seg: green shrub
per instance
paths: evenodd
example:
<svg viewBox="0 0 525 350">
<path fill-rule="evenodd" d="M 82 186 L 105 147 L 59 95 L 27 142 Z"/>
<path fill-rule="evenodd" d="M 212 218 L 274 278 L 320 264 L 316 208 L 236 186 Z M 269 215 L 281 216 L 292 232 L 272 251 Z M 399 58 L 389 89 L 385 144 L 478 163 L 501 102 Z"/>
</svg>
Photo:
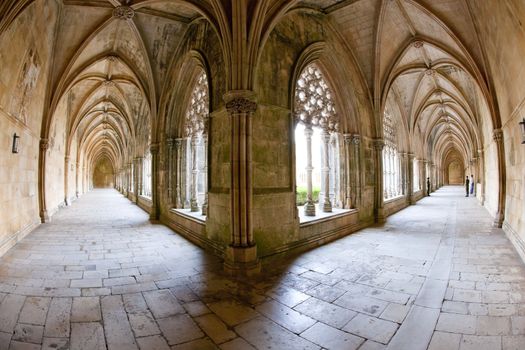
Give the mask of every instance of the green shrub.
<svg viewBox="0 0 525 350">
<path fill-rule="evenodd" d="M 307 199 L 307 188 L 302 186 L 298 186 L 296 189 L 296 202 L 298 206 L 301 206 L 305 204 Z M 318 187 L 313 187 L 312 193 L 314 202 L 317 203 L 319 198 L 320 188 Z"/>
</svg>

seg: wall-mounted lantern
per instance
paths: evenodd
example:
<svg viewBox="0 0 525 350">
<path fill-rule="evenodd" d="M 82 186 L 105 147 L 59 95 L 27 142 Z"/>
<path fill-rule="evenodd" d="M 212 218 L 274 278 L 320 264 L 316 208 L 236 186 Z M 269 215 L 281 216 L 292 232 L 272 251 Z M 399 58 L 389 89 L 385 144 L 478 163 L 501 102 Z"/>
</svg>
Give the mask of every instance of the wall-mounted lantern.
<svg viewBox="0 0 525 350">
<path fill-rule="evenodd" d="M 17 153 L 19 152 L 18 148 L 20 135 L 19 137 L 15 132 L 13 136 L 12 147 L 12 153 Z"/>
<path fill-rule="evenodd" d="M 520 122 L 521 130 L 521 144 L 525 144 L 525 118 L 522 118 L 524 119 Z"/>
</svg>

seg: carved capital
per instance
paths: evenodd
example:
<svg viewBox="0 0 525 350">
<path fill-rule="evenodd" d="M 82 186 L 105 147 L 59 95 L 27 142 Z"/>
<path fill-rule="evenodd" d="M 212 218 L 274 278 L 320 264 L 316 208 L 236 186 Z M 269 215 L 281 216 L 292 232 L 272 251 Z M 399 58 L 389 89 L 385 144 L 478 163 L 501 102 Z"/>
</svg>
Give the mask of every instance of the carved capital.
<svg viewBox="0 0 525 350">
<path fill-rule="evenodd" d="M 170 147 L 170 149 L 174 146 L 175 142 L 175 139 L 174 139 L 170 137 L 166 139 L 166 143 L 169 149 Z"/>
<path fill-rule="evenodd" d="M 47 139 L 41 139 L 40 142 L 40 148 L 42 151 L 46 151 L 49 147 L 49 140 Z"/>
<path fill-rule="evenodd" d="M 351 140 L 352 144 L 356 145 L 356 146 L 360 144 L 361 142 L 361 136 L 358 134 L 353 134 Z"/>
<path fill-rule="evenodd" d="M 152 143 L 150 146 L 150 151 L 152 155 L 155 154 L 157 154 L 159 150 L 159 144 L 157 143 Z"/>
<path fill-rule="evenodd" d="M 503 139 L 503 133 L 502 129 L 494 129 L 493 132 L 493 138 L 495 142 L 500 143 Z"/>
<path fill-rule="evenodd" d="M 229 114 L 252 113 L 256 111 L 257 105 L 256 103 L 248 99 L 244 98 L 235 98 L 226 103 L 226 108 Z"/>
<path fill-rule="evenodd" d="M 257 105 L 255 101 L 255 94 L 253 91 L 245 90 L 234 90 L 227 92 L 224 96 L 224 100 L 226 103 L 226 109 L 230 115 L 233 115 L 243 113 L 252 113 L 256 111 Z"/>
<path fill-rule="evenodd" d="M 373 148 L 380 152 L 381 151 L 382 151 L 385 145 L 385 143 L 383 139 L 374 139 L 372 142 Z"/>
<path fill-rule="evenodd" d="M 135 12 L 131 7 L 127 6 L 117 6 L 113 11 L 112 15 L 116 18 L 122 20 L 129 20 L 133 18 L 135 13 Z"/>
</svg>

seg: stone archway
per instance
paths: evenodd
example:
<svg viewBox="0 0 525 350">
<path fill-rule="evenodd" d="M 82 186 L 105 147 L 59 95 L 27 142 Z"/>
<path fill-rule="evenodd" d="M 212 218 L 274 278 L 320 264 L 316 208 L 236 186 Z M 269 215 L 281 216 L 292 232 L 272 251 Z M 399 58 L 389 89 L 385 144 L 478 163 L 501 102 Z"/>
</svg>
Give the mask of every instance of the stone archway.
<svg viewBox="0 0 525 350">
<path fill-rule="evenodd" d="M 449 163 L 447 171 L 447 175 L 448 175 L 447 181 L 449 185 L 460 185 L 463 183 L 464 175 L 464 170 L 461 163 L 457 160 L 454 160 Z"/>
<path fill-rule="evenodd" d="M 98 161 L 94 168 L 92 182 L 94 188 L 110 188 L 114 187 L 114 169 L 111 162 L 105 157 Z"/>
</svg>

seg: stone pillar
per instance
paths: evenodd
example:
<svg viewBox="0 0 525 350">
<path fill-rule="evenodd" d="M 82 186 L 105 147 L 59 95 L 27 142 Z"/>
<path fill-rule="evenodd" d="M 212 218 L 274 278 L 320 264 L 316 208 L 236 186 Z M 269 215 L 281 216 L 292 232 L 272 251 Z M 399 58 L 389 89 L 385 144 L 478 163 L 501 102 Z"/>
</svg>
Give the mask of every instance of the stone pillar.
<svg viewBox="0 0 525 350">
<path fill-rule="evenodd" d="M 190 196 L 190 211 L 195 212 L 199 211 L 197 195 L 198 168 L 197 161 L 197 153 L 198 139 L 198 135 L 195 134 L 191 136 L 191 150 L 190 148 L 191 154 L 192 172 Z"/>
<path fill-rule="evenodd" d="M 204 201 L 202 205 L 202 215 L 206 216 L 209 214 L 207 213 L 208 207 L 208 136 L 206 132 L 204 132 L 202 136 L 203 149 L 204 159 L 204 180 L 203 187 L 205 192 L 204 195 Z"/>
<path fill-rule="evenodd" d="M 175 208 L 182 208 L 183 206 L 181 191 L 182 191 L 182 143 L 184 139 L 178 137 L 175 141 L 175 155 L 176 159 L 175 170 L 176 175 L 175 180 Z"/>
<path fill-rule="evenodd" d="M 354 186 L 352 182 L 353 173 L 351 170 L 352 164 L 351 155 L 353 155 L 351 150 L 352 134 L 343 134 L 344 141 L 345 163 L 345 195 L 344 208 L 348 209 L 352 208 L 352 201 L 355 201 L 352 191 Z"/>
<path fill-rule="evenodd" d="M 479 175 L 478 181 L 479 181 L 481 185 L 481 189 L 480 198 L 481 205 L 484 205 L 485 197 L 485 185 L 484 164 L 484 153 L 483 149 L 479 149 L 477 150 L 478 156 L 478 177 Z"/>
<path fill-rule="evenodd" d="M 46 158 L 47 152 L 49 145 L 48 139 L 41 139 L 39 146 L 40 146 L 39 153 L 39 199 L 40 211 L 39 213 L 42 224 L 51 221 L 46 206 L 45 192 L 46 188 L 45 178 L 46 170 Z"/>
<path fill-rule="evenodd" d="M 304 212 L 305 216 L 314 216 L 316 215 L 315 211 L 315 207 L 313 199 L 312 170 L 313 172 L 312 159 L 312 139 L 313 131 L 311 125 L 305 125 L 304 131 L 306 140 L 307 162 L 306 168 L 307 184 L 307 197 L 306 202 L 304 208 Z"/>
<path fill-rule="evenodd" d="M 414 160 L 414 154 L 410 153 L 408 153 L 408 164 L 407 170 L 408 168 L 407 177 L 407 195 L 408 201 L 411 205 L 415 204 L 414 191 L 414 183 L 413 185 L 414 177 L 414 166 L 413 168 Z"/>
<path fill-rule="evenodd" d="M 128 187 L 127 185 L 128 195 L 132 192 L 133 188 L 133 166 L 133 161 L 131 158 L 130 162 L 127 167 Z"/>
<path fill-rule="evenodd" d="M 78 199 L 80 194 L 79 188 L 80 164 L 77 160 L 76 165 L 75 182 L 76 193 L 75 194 Z"/>
<path fill-rule="evenodd" d="M 174 196 L 174 187 L 173 183 L 174 169 L 174 139 L 170 137 L 166 139 L 166 159 L 167 165 L 166 178 L 167 194 L 170 207 L 172 207 L 174 202 L 173 200 Z"/>
<path fill-rule="evenodd" d="M 407 157 L 408 157 L 407 153 L 403 152 L 399 152 L 398 154 L 400 161 L 400 165 L 399 169 L 400 173 L 400 188 L 402 196 L 407 194 Z"/>
<path fill-rule="evenodd" d="M 323 174 L 324 193 L 324 197 L 323 204 L 322 208 L 323 212 L 332 212 L 332 205 L 330 199 L 330 168 L 329 155 L 330 157 L 329 149 L 330 133 L 324 128 L 322 133 L 323 149 L 323 155 L 324 153 L 322 176 Z"/>
<path fill-rule="evenodd" d="M 133 161 L 134 171 L 133 176 L 134 174 L 134 187 L 135 199 L 135 203 L 138 203 L 140 192 L 140 182 L 139 184 L 140 178 L 141 158 L 139 157 L 135 157 Z"/>
<path fill-rule="evenodd" d="M 494 226 L 501 228 L 504 220 L 505 210 L 506 179 L 505 158 L 503 139 L 503 131 L 500 129 L 494 129 L 493 132 L 493 138 L 495 142 L 497 147 L 498 163 L 499 183 L 498 202 L 498 208 L 495 217 L 494 222 Z"/>
<path fill-rule="evenodd" d="M 69 156 L 65 156 L 64 165 L 64 202 L 67 207 L 71 204 L 69 200 L 69 182 L 70 162 L 70 158 Z"/>
<path fill-rule="evenodd" d="M 382 155 L 383 149 L 385 144 L 383 139 L 373 139 L 374 154 L 375 166 L 376 171 L 375 202 L 375 222 L 380 223 L 385 222 L 384 206 L 383 191 L 383 178 L 384 180 L 383 171 L 383 162 Z"/>
<path fill-rule="evenodd" d="M 151 189 L 151 197 L 152 205 L 150 215 L 150 222 L 158 222 L 159 217 L 158 194 L 158 183 L 159 163 L 158 159 L 159 143 L 153 143 L 150 145 L 151 161 L 151 182 L 152 180 Z"/>
<path fill-rule="evenodd" d="M 351 173 L 353 173 L 351 179 L 352 195 L 351 193 L 352 203 L 351 208 L 357 208 L 361 202 L 361 183 L 360 150 L 361 138 L 359 134 L 353 134 L 351 140 L 351 145 L 352 149 L 351 152 L 352 156 L 350 164 L 351 166 Z"/>
<path fill-rule="evenodd" d="M 231 175 L 231 217 L 230 221 L 231 235 L 231 243 L 226 252 L 224 267 L 227 272 L 234 274 L 250 275 L 260 272 L 260 263 L 258 259 L 256 245 L 253 234 L 252 212 L 253 208 L 252 201 L 253 190 L 252 181 L 252 119 L 257 107 L 254 92 L 243 90 L 227 92 L 224 97 L 227 112 L 231 118 L 231 142 L 230 153 Z"/>
<path fill-rule="evenodd" d="M 430 175 L 428 168 L 429 161 L 427 160 L 422 160 L 423 166 L 423 187 L 422 185 L 423 192 L 423 196 L 428 196 L 427 183 L 427 177 L 431 176 Z"/>
</svg>

